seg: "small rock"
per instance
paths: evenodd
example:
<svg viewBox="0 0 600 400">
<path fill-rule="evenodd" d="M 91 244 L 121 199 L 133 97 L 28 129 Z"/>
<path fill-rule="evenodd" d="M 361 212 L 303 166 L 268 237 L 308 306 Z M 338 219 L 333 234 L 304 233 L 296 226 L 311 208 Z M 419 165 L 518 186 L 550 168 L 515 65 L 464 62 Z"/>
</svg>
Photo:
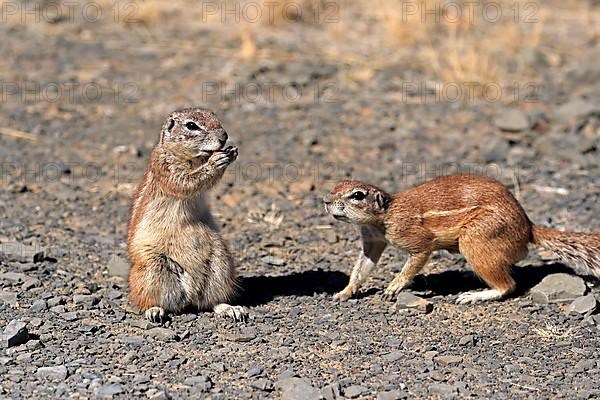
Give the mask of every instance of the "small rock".
<svg viewBox="0 0 600 400">
<path fill-rule="evenodd" d="M 507 364 L 504 366 L 504 370 L 509 373 L 518 373 L 522 370 L 519 367 L 513 364 Z"/>
<path fill-rule="evenodd" d="M 232 333 L 234 334 L 229 334 L 224 336 L 228 341 L 237 342 L 249 342 L 255 339 L 256 338 L 256 334 L 248 333 Z"/>
<path fill-rule="evenodd" d="M 476 342 L 475 336 L 473 335 L 464 335 L 464 336 L 460 338 L 459 343 L 460 346 L 474 346 Z"/>
<path fill-rule="evenodd" d="M 391 391 L 381 392 L 377 394 L 377 400 L 400 400 L 405 399 L 409 396 L 408 395 L 407 393 L 399 390 L 393 390 Z"/>
<path fill-rule="evenodd" d="M 74 321 L 78 319 L 79 317 L 77 312 L 75 311 L 71 311 L 73 312 L 63 312 L 61 315 L 61 317 L 67 321 Z"/>
<path fill-rule="evenodd" d="M 349 398 L 356 398 L 369 391 L 370 390 L 366 387 L 358 385 L 353 385 L 344 389 L 344 395 Z"/>
<path fill-rule="evenodd" d="M 155 391 L 152 393 L 150 394 L 148 390 L 147 395 L 150 400 L 167 400 L 171 398 L 166 391 Z"/>
<path fill-rule="evenodd" d="M 382 356 L 383 360 L 387 362 L 388 363 L 392 363 L 397 361 L 405 357 L 404 353 L 399 351 L 395 351 L 397 352 L 392 352 L 384 355 Z"/>
<path fill-rule="evenodd" d="M 298 376 L 294 371 L 287 369 L 280 373 L 278 377 L 278 382 L 282 382 L 287 379 L 290 378 L 294 377 L 298 377 Z"/>
<path fill-rule="evenodd" d="M 0 279 L 10 281 L 14 283 L 21 283 L 33 278 L 21 273 L 13 272 L 7 272 L 5 273 L 1 273 L 0 275 Z"/>
<path fill-rule="evenodd" d="M 199 375 L 201 376 L 196 376 L 187 378 L 185 379 L 184 384 L 189 385 L 187 386 L 192 386 L 202 392 L 208 392 L 212 387 L 212 383 L 210 379 L 206 376 Z"/>
<path fill-rule="evenodd" d="M 5 328 L 3 333 L 0 336 L 0 345 L 5 348 L 16 346 L 24 343 L 28 341 L 29 336 L 26 323 L 22 321 L 15 320 L 11 320 Z"/>
<path fill-rule="evenodd" d="M 269 265 L 276 266 L 282 266 L 286 265 L 286 261 L 284 258 L 268 255 L 270 256 L 265 256 L 261 258 L 262 259 L 260 260 Z"/>
<path fill-rule="evenodd" d="M 430 395 L 436 395 L 446 399 L 453 398 L 457 397 L 458 393 L 458 389 L 456 386 L 442 383 L 433 383 L 428 386 L 428 391 Z"/>
<path fill-rule="evenodd" d="M 459 364 L 458 363 L 462 362 L 463 358 L 459 356 L 448 355 L 446 356 L 439 356 L 434 359 L 440 364 L 445 365 Z"/>
<path fill-rule="evenodd" d="M 262 391 L 270 391 L 274 388 L 273 387 L 272 383 L 268 379 L 260 378 L 250 382 L 250 386 L 254 388 L 258 389 Z"/>
<path fill-rule="evenodd" d="M 111 276 L 119 276 L 125 278 L 128 276 L 130 267 L 129 263 L 121 258 L 117 256 L 113 256 L 110 260 L 108 264 L 108 269 Z"/>
<path fill-rule="evenodd" d="M 584 280 L 576 276 L 563 273 L 558 273 L 549 275 L 543 278 L 541 282 L 536 285 L 529 291 L 533 302 L 543 304 L 568 301 L 573 300 L 578 297 L 584 295 L 587 289 Z"/>
<path fill-rule="evenodd" d="M 144 344 L 145 342 L 144 338 L 140 336 L 124 336 L 122 340 L 124 344 L 139 345 L 137 346 Z"/>
<path fill-rule="evenodd" d="M 173 330 L 166 328 L 160 327 L 156 327 L 146 331 L 146 334 L 160 340 L 166 340 L 164 341 L 173 340 L 178 340 L 178 336 Z"/>
<path fill-rule="evenodd" d="M 80 294 L 73 296 L 73 304 L 78 305 L 82 304 L 90 307 L 96 305 L 99 301 L 98 297 L 94 295 L 89 295 Z"/>
<path fill-rule="evenodd" d="M 136 318 L 135 319 L 131 319 L 126 322 L 128 322 L 130 326 L 136 327 L 145 330 L 147 330 L 155 326 L 157 326 L 146 319 Z"/>
<path fill-rule="evenodd" d="M 338 381 L 325 386 L 321 389 L 321 393 L 322 397 L 326 400 L 335 400 L 341 398 L 342 398 L 341 391 L 341 383 Z"/>
<path fill-rule="evenodd" d="M 528 117 L 527 114 L 517 109 L 507 109 L 501 111 L 494 117 L 493 122 L 494 125 L 503 131 L 514 132 L 522 131 L 530 128 L 531 122 Z"/>
<path fill-rule="evenodd" d="M 108 385 L 103 385 L 97 388 L 95 394 L 97 399 L 111 399 L 115 396 L 123 392 L 122 384 L 106 384 Z"/>
<path fill-rule="evenodd" d="M 62 381 L 66 379 L 68 375 L 68 370 L 63 364 L 58 366 L 44 367 L 37 368 L 36 375 L 41 378 L 44 378 L 58 381 Z"/>
<path fill-rule="evenodd" d="M 576 372 L 584 372 L 595 368 L 596 366 L 596 361 L 592 359 L 583 359 L 585 360 L 580 360 L 574 367 L 573 371 Z"/>
<path fill-rule="evenodd" d="M 560 119 L 567 122 L 571 119 L 588 114 L 598 109 L 590 102 L 580 98 L 576 98 L 565 103 L 558 107 L 555 111 L 555 115 Z"/>
<path fill-rule="evenodd" d="M 43 311 L 47 310 L 47 304 L 45 300 L 40 300 L 42 299 L 34 301 L 34 303 L 30 306 L 29 310 L 35 313 L 43 312 Z"/>
<path fill-rule="evenodd" d="M 590 294 L 576 298 L 568 307 L 568 313 L 581 314 L 589 314 L 593 313 L 596 309 L 597 305 L 597 301 L 593 294 Z"/>
<path fill-rule="evenodd" d="M 414 309 L 420 312 L 425 314 L 431 312 L 433 309 L 433 304 L 427 300 L 408 292 L 401 292 L 398 296 L 395 305 L 396 309 Z"/>
<path fill-rule="evenodd" d="M 54 297 L 47 299 L 47 303 L 49 307 L 53 307 L 66 304 L 65 303 L 65 298 L 62 296 L 57 296 L 59 297 Z"/>
<path fill-rule="evenodd" d="M 278 381 L 276 385 L 282 392 L 281 400 L 320 400 L 320 391 L 311 385 L 310 382 L 305 379 L 293 377 L 292 378 L 288 378 Z"/>
<path fill-rule="evenodd" d="M 256 366 L 252 366 L 246 373 L 246 377 L 248 378 L 260 375 L 263 371 L 263 370 L 260 366 L 254 365 Z"/>
<path fill-rule="evenodd" d="M 17 301 L 17 293 L 10 292 L 6 291 L 0 291 L 0 302 L 9 305 L 13 306 L 16 305 Z"/>
</svg>

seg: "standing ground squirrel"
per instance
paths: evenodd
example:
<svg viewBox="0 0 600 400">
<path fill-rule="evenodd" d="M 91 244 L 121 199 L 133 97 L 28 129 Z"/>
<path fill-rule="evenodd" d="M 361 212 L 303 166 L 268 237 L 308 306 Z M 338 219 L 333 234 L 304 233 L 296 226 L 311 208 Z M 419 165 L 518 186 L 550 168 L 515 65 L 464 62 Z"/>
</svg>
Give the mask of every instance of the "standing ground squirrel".
<svg viewBox="0 0 600 400">
<path fill-rule="evenodd" d="M 222 177 L 226 168 L 237 158 L 237 148 L 232 146 L 224 148 L 228 136 L 214 113 L 197 107 L 173 112 L 167 119 L 162 128 L 159 141 L 152 150 L 145 173 L 134 194 L 128 231 L 128 251 L 132 266 L 129 275 L 132 302 L 152 321 L 161 322 L 168 313 L 178 313 L 189 307 L 214 310 L 218 314 L 228 315 L 236 320 L 246 319 L 247 313 L 243 307 L 225 304 L 234 296 L 237 286 L 232 257 L 212 218 L 205 195 Z"/>
<path fill-rule="evenodd" d="M 409 252 L 409 257 L 401 271 L 384 292 L 384 298 L 394 299 L 400 291 L 410 284 L 414 277 L 427 262 L 432 251 L 443 249 L 462 254 L 478 276 L 493 289 L 462 293 L 456 303 L 463 304 L 500 299 L 514 291 L 516 285 L 510 274 L 511 265 L 527 257 L 529 243 L 549 249 L 564 259 L 573 263 L 573 267 L 585 274 L 590 274 L 600 278 L 600 233 L 562 232 L 532 224 L 521 206 L 504 185 L 494 180 L 482 176 L 457 174 L 441 177 L 407 190 L 391 195 L 377 187 L 357 181 L 340 181 L 324 200 L 326 211 L 336 219 L 360 225 L 363 249 L 352 271 L 349 284 L 334 297 L 344 300 L 355 294 L 379 259 L 386 246 L 390 244 Z"/>
</svg>

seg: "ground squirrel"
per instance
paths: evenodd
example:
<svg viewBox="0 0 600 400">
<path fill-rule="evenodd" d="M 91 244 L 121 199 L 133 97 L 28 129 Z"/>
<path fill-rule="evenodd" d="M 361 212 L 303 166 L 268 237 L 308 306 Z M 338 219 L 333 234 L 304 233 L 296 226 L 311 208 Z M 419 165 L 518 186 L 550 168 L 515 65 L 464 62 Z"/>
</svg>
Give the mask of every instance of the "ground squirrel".
<svg viewBox="0 0 600 400">
<path fill-rule="evenodd" d="M 233 296 L 237 287 L 232 257 L 212 218 L 206 198 L 206 192 L 220 180 L 226 168 L 237 158 L 238 150 L 232 146 L 224 148 L 228 136 L 214 113 L 197 107 L 173 112 L 167 119 L 162 128 L 159 140 L 152 151 L 143 177 L 134 194 L 128 230 L 128 251 L 132 266 L 129 275 L 132 302 L 152 321 L 161 322 L 168 313 L 178 313 L 189 307 L 200 309 L 210 309 L 238 320 L 245 319 L 248 314 L 243 307 L 226 304 Z"/>
<path fill-rule="evenodd" d="M 510 274 L 511 265 L 527 256 L 529 243 L 549 249 L 567 261 L 572 262 L 572 266 L 583 273 L 600 277 L 600 233 L 562 232 L 532 224 L 520 204 L 503 184 L 483 176 L 458 174 L 441 177 L 407 190 L 390 195 L 381 189 L 371 185 L 355 181 L 340 181 L 324 200 L 326 212 L 339 220 L 360 225 L 363 248 L 355 264 L 347 287 L 334 296 L 339 299 L 347 299 L 357 292 L 361 284 L 378 261 L 386 246 L 390 244 L 409 252 L 409 257 L 403 268 L 384 292 L 384 298 L 393 299 L 407 286 L 426 263 L 432 251 L 443 249 L 462 254 L 478 276 L 493 289 L 462 293 L 456 303 L 463 304 L 503 298 L 515 289 L 515 282 Z"/>
</svg>

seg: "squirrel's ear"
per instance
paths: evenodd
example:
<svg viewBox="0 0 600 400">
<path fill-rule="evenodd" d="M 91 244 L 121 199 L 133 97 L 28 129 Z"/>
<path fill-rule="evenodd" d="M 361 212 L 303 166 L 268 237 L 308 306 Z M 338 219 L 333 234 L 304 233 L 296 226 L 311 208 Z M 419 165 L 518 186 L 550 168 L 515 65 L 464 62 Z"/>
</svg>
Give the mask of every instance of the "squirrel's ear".
<svg viewBox="0 0 600 400">
<path fill-rule="evenodd" d="M 379 192 L 375 192 L 375 199 L 377 207 L 379 211 L 384 211 L 387 209 L 390 200 L 388 195 L 384 193 Z"/>
<path fill-rule="evenodd" d="M 175 120 L 171 118 L 167 121 L 160 134 L 159 143 L 163 143 L 165 136 L 169 137 L 172 130 L 175 124 Z"/>
</svg>

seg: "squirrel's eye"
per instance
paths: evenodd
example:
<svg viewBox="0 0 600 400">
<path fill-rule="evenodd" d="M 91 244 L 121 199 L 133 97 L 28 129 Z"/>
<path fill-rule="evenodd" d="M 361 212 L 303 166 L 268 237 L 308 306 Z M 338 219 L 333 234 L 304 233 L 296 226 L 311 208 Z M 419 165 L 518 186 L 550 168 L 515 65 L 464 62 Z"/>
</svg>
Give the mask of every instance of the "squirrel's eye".
<svg viewBox="0 0 600 400">
<path fill-rule="evenodd" d="M 362 200 L 366 198 L 366 194 L 364 192 L 358 191 L 356 192 L 354 192 L 350 197 L 351 199 L 358 200 Z"/>
<path fill-rule="evenodd" d="M 200 130 L 200 128 L 196 123 L 192 122 L 187 122 L 186 125 L 185 125 L 188 130 Z"/>
</svg>

